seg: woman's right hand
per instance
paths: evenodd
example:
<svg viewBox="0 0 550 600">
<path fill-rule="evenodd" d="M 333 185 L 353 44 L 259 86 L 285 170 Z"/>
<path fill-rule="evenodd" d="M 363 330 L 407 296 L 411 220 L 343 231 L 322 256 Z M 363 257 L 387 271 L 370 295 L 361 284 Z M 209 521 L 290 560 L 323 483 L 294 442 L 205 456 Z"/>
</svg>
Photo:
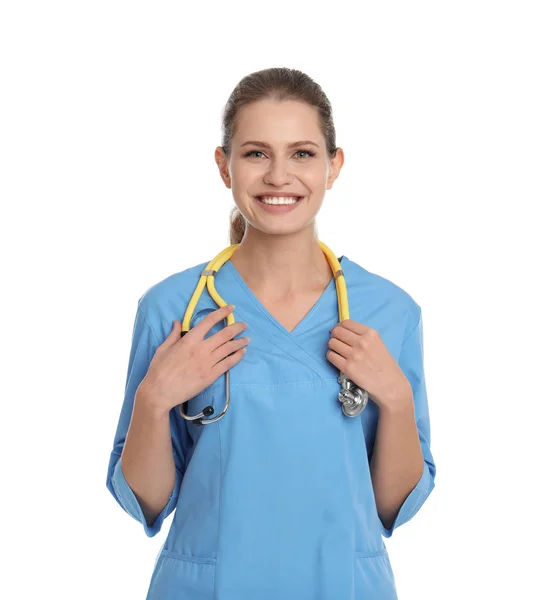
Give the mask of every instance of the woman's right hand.
<svg viewBox="0 0 550 600">
<path fill-rule="evenodd" d="M 173 329 L 167 338 L 157 349 L 147 372 L 138 389 L 148 402 L 161 412 L 167 412 L 174 407 L 194 397 L 215 381 L 220 376 L 242 359 L 244 355 L 244 347 L 248 344 L 249 338 L 232 339 L 247 328 L 247 324 L 243 322 L 236 322 L 204 340 L 207 333 L 214 325 L 228 316 L 232 310 L 231 305 L 227 305 L 210 313 L 181 338 L 181 323 L 173 320 Z"/>
</svg>

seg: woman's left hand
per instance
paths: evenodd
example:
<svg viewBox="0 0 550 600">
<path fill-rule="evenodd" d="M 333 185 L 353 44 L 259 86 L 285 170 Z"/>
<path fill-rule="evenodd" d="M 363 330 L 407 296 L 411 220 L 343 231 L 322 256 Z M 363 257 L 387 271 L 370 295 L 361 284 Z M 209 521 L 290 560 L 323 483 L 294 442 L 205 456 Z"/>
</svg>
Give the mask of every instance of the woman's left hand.
<svg viewBox="0 0 550 600">
<path fill-rule="evenodd" d="M 329 361 L 357 385 L 367 391 L 369 395 L 381 409 L 398 410 L 413 400 L 412 389 L 410 383 L 398 364 L 385 345 L 380 335 L 376 330 L 354 320 L 347 319 L 335 326 L 331 331 L 331 338 L 328 343 L 329 348 L 326 357 Z"/>
</svg>

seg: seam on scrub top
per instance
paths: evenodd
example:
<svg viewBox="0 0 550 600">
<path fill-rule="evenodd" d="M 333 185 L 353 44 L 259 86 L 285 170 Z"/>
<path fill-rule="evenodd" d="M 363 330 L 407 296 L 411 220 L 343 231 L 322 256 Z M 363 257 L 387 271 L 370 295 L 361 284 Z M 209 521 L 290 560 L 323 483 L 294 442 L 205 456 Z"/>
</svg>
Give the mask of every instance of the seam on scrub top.
<svg viewBox="0 0 550 600">
<path fill-rule="evenodd" d="M 114 488 L 117 493 L 118 496 L 121 504 L 124 509 L 130 514 L 131 514 L 123 499 L 123 497 L 117 483 L 116 482 L 113 475 L 114 475 L 114 470 L 113 468 L 113 472 L 111 475 L 111 481 Z M 124 475 L 121 468 L 121 473 L 124 478 Z M 121 460 L 121 456 L 119 456 L 119 460 Z"/>
<path fill-rule="evenodd" d="M 401 344 L 399 355 L 397 361 L 398 359 L 398 362 L 401 357 L 402 350 L 405 344 L 412 335 L 417 329 L 420 322 L 421 314 L 421 309 L 419 309 L 419 313 L 418 318 L 416 324 L 408 335 L 403 340 Z"/>
<path fill-rule="evenodd" d="M 306 348 L 302 347 L 288 331 L 284 331 L 294 342 L 298 347 L 312 359 L 324 367 L 325 365 L 319 358 L 311 354 Z M 308 313 L 303 321 L 302 321 L 297 325 L 300 326 L 305 322 L 309 320 L 309 317 L 313 315 L 321 304 L 317 304 L 313 309 L 312 313 Z M 336 281 L 333 277 L 330 285 L 334 284 L 334 291 L 337 292 Z M 326 351 L 325 353 L 325 361 L 330 364 L 334 367 L 333 363 L 331 363 L 326 357 Z M 342 259 L 345 258 L 343 254 Z M 324 295 L 327 290 L 322 294 Z M 342 267 L 343 270 L 343 264 Z"/>
<path fill-rule="evenodd" d="M 365 559 L 381 556 L 388 553 L 387 549 L 381 549 L 383 550 L 369 552 L 357 551 L 354 552 L 355 556 L 355 559 L 360 559 L 367 558 Z"/>
<path fill-rule="evenodd" d="M 142 309 L 140 304 L 138 304 L 138 309 L 143 315 L 147 324 L 153 335 L 156 341 L 158 347 L 161 344 L 158 337 L 149 320 L 145 311 Z"/>
<path fill-rule="evenodd" d="M 297 326 L 301 328 L 311 320 L 315 314 L 320 308 L 321 304 L 324 299 L 328 294 L 328 288 L 334 284 L 334 292 L 336 292 L 336 283 L 334 277 L 329 283 L 318 300 L 315 304 L 307 314 Z M 294 339 L 295 337 L 294 332 L 289 332 L 285 330 L 288 335 Z"/>
<path fill-rule="evenodd" d="M 292 342 L 313 360 L 323 366 L 325 365 L 311 354 L 296 341 L 294 337 L 279 324 L 269 313 L 264 306 L 264 311 L 271 322 L 288 337 L 292 340 Z M 293 360 L 297 360 L 321 379 L 321 374 L 303 361 L 296 357 L 274 342 L 270 340 L 269 342 L 278 348 Z M 239 279 L 235 275 L 232 271 L 229 271 L 234 279 L 256 306 L 258 302 L 249 292 Z M 258 306 L 257 310 L 261 312 Z"/>
<path fill-rule="evenodd" d="M 317 385 L 321 382 L 327 381 L 334 382 L 335 378 L 334 377 L 324 378 L 319 377 L 318 379 L 302 380 L 294 380 L 276 383 L 265 384 L 250 382 L 239 382 L 231 383 L 231 387 L 251 387 L 249 386 L 264 388 L 275 388 L 284 385 L 297 385 L 303 384 L 303 387 L 307 387 L 313 385 Z M 214 391 L 225 386 L 225 382 L 213 383 L 202 391 L 197 397 L 208 392 L 206 390 L 211 390 L 209 397 L 210 400 L 214 395 Z"/>
<path fill-rule="evenodd" d="M 411 331 L 403 341 L 402 345 L 403 344 L 408 340 L 417 329 L 420 322 L 421 314 L 422 310 L 420 308 L 416 324 L 415 325 Z"/>
<path fill-rule="evenodd" d="M 217 427 L 218 432 L 219 446 L 219 483 L 218 490 L 219 488 L 218 499 L 219 504 L 218 507 L 218 524 L 217 529 L 216 552 L 216 568 L 214 574 L 214 593 L 216 593 L 216 586 L 217 578 L 219 571 L 217 567 L 218 557 L 219 556 L 220 534 L 221 509 L 222 503 L 221 499 L 222 491 L 222 450 L 221 431 L 221 427 Z"/>
<path fill-rule="evenodd" d="M 178 552 L 166 550 L 162 550 L 160 554 L 164 557 L 170 558 L 181 561 L 186 562 L 192 562 L 202 564 L 216 565 L 216 560 L 207 558 L 197 557 L 183 554 Z"/>
<path fill-rule="evenodd" d="M 321 374 L 311 367 L 306 363 L 295 356 L 271 340 L 268 341 L 278 348 L 293 360 L 301 363 L 309 370 L 320 378 Z M 229 271 L 234 280 L 239 284 L 246 294 L 252 301 L 255 306 L 258 301 L 251 297 L 248 291 L 236 277 L 232 271 Z M 292 338 L 292 336 L 289 336 L 297 347 L 315 361 L 322 365 L 320 362 Z M 270 321 L 281 331 L 281 326 L 277 323 L 266 309 L 266 314 Z M 247 324 L 252 331 L 256 331 L 254 328 Z M 288 331 L 284 331 L 282 332 L 288 335 Z M 259 307 L 257 312 L 260 312 Z M 266 337 L 262 335 L 262 337 Z"/>
</svg>

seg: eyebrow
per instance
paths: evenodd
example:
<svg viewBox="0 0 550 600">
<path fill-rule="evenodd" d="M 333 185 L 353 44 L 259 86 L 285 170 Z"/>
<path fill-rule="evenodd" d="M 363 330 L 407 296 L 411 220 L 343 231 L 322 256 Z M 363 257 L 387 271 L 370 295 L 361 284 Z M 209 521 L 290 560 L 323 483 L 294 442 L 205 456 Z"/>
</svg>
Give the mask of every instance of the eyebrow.
<svg viewBox="0 0 550 600">
<path fill-rule="evenodd" d="M 306 140 L 295 142 L 287 145 L 289 146 L 287 147 L 291 148 L 302 145 L 309 144 L 319 147 L 319 145 L 314 142 Z M 250 144 L 266 148 L 270 148 L 270 145 L 266 143 L 258 141 L 247 141 L 241 145 L 241 147 L 246 146 L 244 145 Z"/>
</svg>

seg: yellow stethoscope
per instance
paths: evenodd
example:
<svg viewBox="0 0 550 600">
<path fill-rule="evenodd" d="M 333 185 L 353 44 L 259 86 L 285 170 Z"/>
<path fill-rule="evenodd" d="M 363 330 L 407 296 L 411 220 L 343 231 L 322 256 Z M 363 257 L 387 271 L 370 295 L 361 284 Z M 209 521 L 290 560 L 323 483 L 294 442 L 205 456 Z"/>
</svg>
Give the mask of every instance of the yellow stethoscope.
<svg viewBox="0 0 550 600">
<path fill-rule="evenodd" d="M 185 312 L 182 324 L 181 338 L 188 332 L 193 313 L 206 285 L 211 296 L 220 308 L 227 305 L 217 292 L 214 285 L 214 277 L 224 263 L 229 260 L 240 244 L 235 244 L 226 248 L 213 259 L 202 272 L 198 283 Z M 343 386 L 338 396 L 344 416 L 354 417 L 360 414 L 365 408 L 369 399 L 367 391 L 361 388 L 351 381 L 347 376 L 341 372 L 337 382 Z M 346 284 L 341 266 L 336 256 L 325 244 L 318 240 L 319 244 L 325 255 L 334 275 L 337 293 L 339 314 L 339 323 L 349 318 L 349 309 Z M 205 407 L 201 413 L 190 417 L 186 413 L 186 403 L 179 404 L 179 413 L 185 419 L 197 425 L 203 425 L 213 423 L 221 419 L 227 411 L 230 403 L 229 369 L 225 372 L 226 390 L 226 402 L 224 408 L 217 417 L 207 418 L 214 414 L 214 408 L 210 406 Z M 235 320 L 232 312 L 226 318 L 227 326 L 234 324 Z"/>
</svg>

